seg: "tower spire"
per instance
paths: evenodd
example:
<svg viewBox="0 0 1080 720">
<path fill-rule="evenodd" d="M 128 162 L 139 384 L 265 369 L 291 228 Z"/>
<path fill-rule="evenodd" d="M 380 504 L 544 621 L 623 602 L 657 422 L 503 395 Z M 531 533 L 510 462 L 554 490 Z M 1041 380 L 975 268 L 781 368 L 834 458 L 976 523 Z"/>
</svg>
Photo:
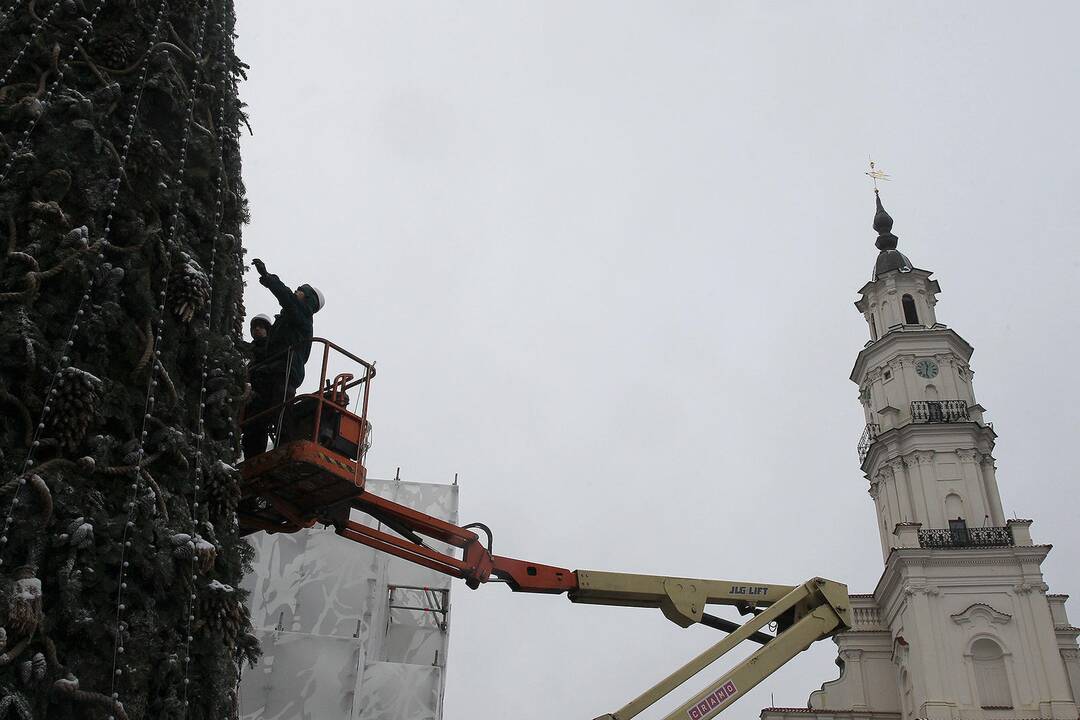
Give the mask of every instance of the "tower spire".
<svg viewBox="0 0 1080 720">
<path fill-rule="evenodd" d="M 874 245 L 881 251 L 895 250 L 898 243 L 898 237 L 891 232 L 893 225 L 893 219 L 884 208 L 880 199 L 879 191 L 875 187 L 875 194 L 876 210 L 873 221 L 873 229 L 878 232 L 878 237 Z"/>
<path fill-rule="evenodd" d="M 864 173 L 873 180 L 876 208 L 873 223 L 873 229 L 879 234 L 874 244 L 880 251 L 876 261 L 872 280 L 876 280 L 884 273 L 895 270 L 902 272 L 910 272 L 913 266 L 908 258 L 896 249 L 898 244 L 898 237 L 892 233 L 893 220 L 881 203 L 878 181 L 887 181 L 891 179 L 889 175 L 875 167 L 874 160 L 870 159 L 870 170 Z"/>
</svg>

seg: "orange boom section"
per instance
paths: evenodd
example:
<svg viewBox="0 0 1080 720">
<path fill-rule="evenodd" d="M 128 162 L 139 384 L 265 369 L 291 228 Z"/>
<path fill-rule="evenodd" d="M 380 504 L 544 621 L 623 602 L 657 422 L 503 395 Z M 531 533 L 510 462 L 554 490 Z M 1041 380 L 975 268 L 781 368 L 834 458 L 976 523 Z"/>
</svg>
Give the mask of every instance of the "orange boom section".
<svg viewBox="0 0 1080 720">
<path fill-rule="evenodd" d="M 577 588 L 576 576 L 571 570 L 492 555 L 491 530 L 481 524 L 460 527 L 365 491 L 365 454 L 371 440 L 367 411 L 375 366 L 326 339 L 316 337 L 312 343 L 323 348 L 318 392 L 302 394 L 242 420 L 241 426 L 270 418 L 274 423 L 273 448 L 241 462 L 241 498 L 237 512 L 242 536 L 259 531 L 291 533 L 320 522 L 332 526 L 343 537 L 458 578 L 474 588 L 494 578 L 507 583 L 515 592 L 564 593 Z M 372 525 L 352 518 L 355 510 L 376 521 Z M 350 390 L 358 393 L 355 410 L 348 409 Z M 431 545 L 430 540 L 450 546 L 444 551 Z M 486 546 L 473 528 L 480 530 L 486 535 Z M 461 558 L 452 550 L 459 547 Z M 265 362 L 281 361 L 279 356 Z"/>
</svg>

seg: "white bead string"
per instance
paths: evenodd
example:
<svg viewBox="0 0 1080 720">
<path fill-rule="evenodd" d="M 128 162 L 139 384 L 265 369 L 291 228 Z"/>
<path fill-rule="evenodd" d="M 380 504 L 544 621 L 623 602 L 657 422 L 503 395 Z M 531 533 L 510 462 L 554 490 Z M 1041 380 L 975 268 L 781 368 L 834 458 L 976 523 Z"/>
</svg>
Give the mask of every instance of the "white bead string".
<svg viewBox="0 0 1080 720">
<path fill-rule="evenodd" d="M 226 98 L 231 96 L 227 91 L 231 89 L 232 81 L 228 65 L 234 54 L 234 40 L 231 34 L 225 35 L 225 27 L 219 26 L 223 44 L 221 61 L 223 69 L 222 84 L 222 96 L 220 100 L 218 128 L 219 150 L 222 154 L 221 165 L 223 172 L 226 168 L 225 159 L 225 140 L 239 144 L 239 128 L 234 132 L 232 128 L 226 125 Z M 241 283 L 240 289 L 242 298 L 242 280 L 244 273 L 244 250 L 237 235 L 233 239 L 231 259 L 235 276 Z M 233 685 L 238 711 L 243 715 L 239 699 L 243 662 L 237 662 Z M 233 463 L 240 458 L 239 439 L 230 428 L 228 435 L 231 442 L 231 450 L 234 456 L 230 459 Z M 239 518 L 234 506 L 228 531 L 230 535 L 239 532 Z M 243 340 L 242 329 L 234 322 L 230 329 L 235 345 Z M 232 297 L 232 308 L 235 314 L 239 314 L 237 298 Z M 223 327 L 222 332 L 229 332 Z"/>
<path fill-rule="evenodd" d="M 239 289 L 240 303 L 242 301 L 245 266 L 244 261 L 244 250 L 238 235 L 233 238 L 232 254 L 233 268 L 235 275 L 239 282 Z M 231 429 L 228 434 L 233 454 L 232 461 L 238 461 L 241 456 L 241 446 L 240 437 Z M 233 323 L 232 331 L 234 335 L 234 343 L 239 346 L 243 341 L 243 333 L 242 326 L 237 323 Z M 223 53 L 227 51 L 229 58 L 235 55 L 235 42 L 231 34 L 226 39 L 226 47 Z M 225 109 L 223 98 L 221 110 L 222 118 L 219 122 L 219 135 L 224 141 L 225 135 L 224 115 Z M 229 127 L 229 137 L 239 148 L 240 129 L 236 129 L 235 133 Z M 242 316 L 238 308 L 238 301 L 234 296 L 232 304 L 232 308 L 235 314 Z M 244 373 L 235 369 L 233 373 L 242 384 L 244 380 Z M 238 531 L 238 515 L 234 512 L 232 517 L 233 523 L 233 529 Z M 219 148 L 224 153 L 225 149 L 223 141 Z M 223 57 L 222 63 L 227 63 L 228 58 Z M 226 75 L 225 81 L 229 82 L 229 76 Z M 223 166 L 225 161 L 223 154 L 222 161 Z M 234 428 L 239 429 L 234 423 Z"/>
<path fill-rule="evenodd" d="M 215 183 L 215 207 L 209 268 L 210 288 L 204 316 L 206 330 L 200 362 L 200 388 L 195 425 L 195 466 L 191 510 L 191 542 L 197 542 L 200 491 L 203 484 L 202 442 L 205 436 L 204 412 L 207 389 L 209 348 L 212 329 L 212 312 L 214 305 L 214 279 L 216 275 L 217 251 L 221 225 L 224 217 L 224 202 L 225 180 L 227 170 L 224 152 L 225 103 L 228 87 L 227 50 L 224 24 L 219 21 L 214 25 L 220 39 L 219 58 L 222 75 L 219 91 L 217 121 L 217 138 L 219 171 Z M 191 576 L 193 581 L 187 607 L 183 652 L 184 663 L 183 692 L 182 696 L 186 718 L 190 708 L 189 696 L 192 631 L 198 597 L 195 567 L 197 556 L 193 555 L 191 561 Z"/>
<path fill-rule="evenodd" d="M 93 30 L 97 16 L 104 7 L 107 0 L 101 0 L 92 12 L 68 55 L 58 67 L 58 71 L 56 75 L 49 83 L 46 95 L 42 98 L 41 112 L 32 117 L 30 124 L 21 134 L 15 147 L 10 153 L 2 171 L 0 171 L 0 187 L 4 184 L 14 164 L 21 155 L 40 119 L 47 111 L 53 96 L 57 89 L 63 86 L 63 82 L 66 75 L 70 70 L 71 63 L 80 46 L 84 45 L 88 36 Z M 14 63 L 8 71 L 6 78 L 14 67 Z M 0 80 L 0 86 L 4 85 L 4 81 Z"/>
<path fill-rule="evenodd" d="M 129 487 L 130 493 L 126 504 L 127 514 L 122 537 L 121 556 L 116 605 L 116 623 L 111 677 L 112 681 L 111 696 L 114 702 L 120 703 L 117 682 L 123 674 L 123 668 L 119 667 L 119 656 L 124 653 L 123 636 L 126 629 L 124 622 L 125 605 L 123 592 L 126 588 L 127 552 L 132 544 L 128 537 L 135 525 L 134 520 L 136 505 L 143 475 L 140 469 L 144 457 L 147 434 L 147 424 L 151 417 L 155 400 L 156 374 L 161 365 L 160 351 L 166 311 L 170 273 L 167 269 L 162 278 L 158 299 L 156 327 L 153 331 L 152 352 L 147 383 L 146 395 L 132 482 Z M 182 135 L 179 164 L 174 184 L 176 196 L 170 221 L 169 233 L 165 244 L 167 251 L 175 248 L 181 208 L 184 195 L 183 191 L 187 160 L 187 149 L 190 138 L 196 98 L 199 90 L 200 64 L 196 62 L 192 74 Z M 197 59 L 201 57 L 210 0 L 203 0 L 193 53 Z M 187 642 L 191 642 L 191 635 L 186 634 Z M 197 578 L 193 571 L 192 582 Z M 116 720 L 111 714 L 108 720 Z"/>
<path fill-rule="evenodd" d="M 51 404 L 57 394 L 56 385 L 63 372 L 71 363 L 70 353 L 83 318 L 95 284 L 94 266 L 90 272 L 87 286 L 83 292 L 61 349 L 56 371 L 51 378 L 41 413 L 33 433 L 32 441 L 20 470 L 16 475 L 20 480 L 5 516 L 3 533 L 0 537 L 0 545 L 7 545 L 7 532 L 14 520 L 14 512 L 19 503 L 19 495 L 25 482 L 25 475 L 34 462 L 35 452 L 40 445 L 41 436 L 51 411 Z M 112 227 L 113 213 L 116 206 L 122 177 L 131 148 L 133 132 L 138 120 L 138 112 L 146 82 L 149 64 L 149 54 L 143 60 L 143 67 L 137 82 L 136 96 L 129 110 L 124 143 L 120 156 L 118 175 L 109 182 L 110 194 L 106 211 L 106 220 L 99 247 L 93 259 L 99 263 L 104 257 L 103 251 L 108 242 Z M 166 0 L 161 0 L 151 40 L 151 47 L 159 36 L 165 12 Z M 102 1 L 97 10 L 105 5 Z"/>
<path fill-rule="evenodd" d="M 239 284 L 238 290 L 239 300 L 234 296 L 232 303 L 232 310 L 238 315 L 242 316 L 238 308 L 238 303 L 242 302 L 245 270 L 244 257 L 244 249 L 241 242 L 238 227 L 237 235 L 233 237 L 232 258 L 234 265 L 234 276 Z M 239 433 L 234 433 L 234 429 L 239 430 L 238 424 L 235 420 L 228 434 L 233 455 L 232 462 L 238 461 L 241 456 L 241 438 Z M 234 342 L 237 346 L 243 341 L 242 324 L 233 322 Z M 239 148 L 241 130 L 237 127 L 235 133 L 229 128 L 229 139 Z M 230 57 L 235 56 L 235 41 L 231 35 L 226 38 L 227 44 L 227 51 Z M 244 372 L 235 369 L 233 373 L 242 385 L 245 379 Z M 233 530 L 238 531 L 238 515 L 234 511 L 233 516 Z M 226 128 L 223 120 L 219 127 L 219 132 L 224 140 Z M 220 148 L 224 154 L 224 142 Z M 226 80 L 231 82 L 227 75 Z"/>
<path fill-rule="evenodd" d="M 23 57 L 26 51 L 37 38 L 40 32 L 62 5 L 62 0 L 54 0 L 54 4 L 35 26 L 30 36 L 18 52 L 10 65 L 0 78 L 0 87 L 6 85 L 8 79 Z"/>
<path fill-rule="evenodd" d="M 0 27 L 3 27 L 7 20 L 24 0 L 15 0 L 0 16 Z"/>
</svg>

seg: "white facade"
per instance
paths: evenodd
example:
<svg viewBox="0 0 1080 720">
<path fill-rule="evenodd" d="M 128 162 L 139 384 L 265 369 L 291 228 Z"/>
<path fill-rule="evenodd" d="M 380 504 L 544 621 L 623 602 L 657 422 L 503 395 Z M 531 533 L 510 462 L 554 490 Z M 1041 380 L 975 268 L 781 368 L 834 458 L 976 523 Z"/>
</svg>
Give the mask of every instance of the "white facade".
<svg viewBox="0 0 1080 720">
<path fill-rule="evenodd" d="M 878 523 L 885 569 L 872 595 L 851 595 L 854 629 L 836 637 L 841 675 L 811 695 L 806 708 L 765 708 L 762 720 L 857 718 L 956 720 L 1076 719 L 1080 676 L 1079 628 L 1071 626 L 1065 611 L 1066 596 L 1049 594 L 1040 567 L 1051 546 L 1032 543 L 1029 520 L 1006 520 L 999 493 L 993 455 L 996 436 L 974 394 L 970 361 L 973 350 L 957 333 L 939 322 L 936 312 L 938 283 L 896 251 L 891 221 L 880 206 L 874 226 L 885 239 L 872 281 L 864 286 L 856 306 L 867 322 L 871 339 L 859 354 L 850 378 L 858 385 L 867 424 L 858 448 Z"/>
<path fill-rule="evenodd" d="M 332 529 L 319 528 L 288 534 L 257 533 L 249 538 L 257 553 L 252 572 L 244 581 L 251 616 L 264 653 L 258 667 L 244 670 L 240 690 L 240 720 L 437 720 L 441 719 L 449 634 L 451 578 L 340 537 Z M 458 522 L 458 486 L 368 479 L 367 491 L 452 523 Z M 358 515 L 352 519 L 377 528 L 375 520 Z M 428 544 L 443 552 L 448 546 L 431 540 Z"/>
</svg>

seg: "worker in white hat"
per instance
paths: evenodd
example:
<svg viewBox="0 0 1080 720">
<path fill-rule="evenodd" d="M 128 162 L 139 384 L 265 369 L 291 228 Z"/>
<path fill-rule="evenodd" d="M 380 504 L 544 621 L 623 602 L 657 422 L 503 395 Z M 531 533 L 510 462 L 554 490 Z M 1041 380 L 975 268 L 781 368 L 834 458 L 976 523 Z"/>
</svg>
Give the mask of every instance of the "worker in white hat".
<svg viewBox="0 0 1080 720">
<path fill-rule="evenodd" d="M 304 378 L 304 366 L 309 358 L 313 334 L 313 315 L 324 307 L 325 299 L 321 292 L 309 284 L 305 284 L 293 291 L 276 276 L 267 272 L 265 265 L 259 258 L 252 261 L 260 276 L 260 283 L 271 291 L 281 306 L 281 311 L 275 318 L 268 331 L 264 366 L 252 380 L 254 395 L 246 410 L 246 416 L 251 417 L 267 409 L 283 404 L 293 397 Z M 243 441 L 245 458 L 264 451 L 273 420 L 270 416 L 244 424 Z"/>
</svg>

